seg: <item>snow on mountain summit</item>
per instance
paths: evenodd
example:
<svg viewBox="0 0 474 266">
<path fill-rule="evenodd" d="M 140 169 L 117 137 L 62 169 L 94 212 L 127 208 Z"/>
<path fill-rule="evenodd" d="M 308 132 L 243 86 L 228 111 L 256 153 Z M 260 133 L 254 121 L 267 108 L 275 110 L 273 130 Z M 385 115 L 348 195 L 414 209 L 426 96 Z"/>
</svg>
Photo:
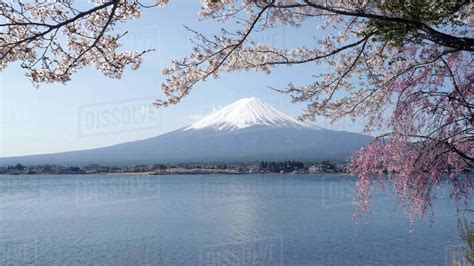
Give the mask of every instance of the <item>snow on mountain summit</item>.
<svg viewBox="0 0 474 266">
<path fill-rule="evenodd" d="M 14 157 L 0 157 L 0 166 L 14 165 L 20 163 L 24 165 L 56 164 L 83 165 L 94 163 L 109 165 L 125 165 L 190 162 L 244 162 L 286 160 L 308 160 L 345 159 L 362 146 L 368 144 L 374 139 L 370 136 L 342 131 L 322 130 L 318 127 L 301 122 L 265 103 L 255 98 L 247 98 L 238 101 L 196 122 L 185 128 L 181 128 L 167 133 L 142 140 L 133 141 L 95 149 L 49 154 Z"/>
<path fill-rule="evenodd" d="M 317 128 L 317 127 L 301 122 L 284 113 L 255 97 L 243 98 L 200 120 L 195 122 L 188 127 L 184 128 L 184 130 L 200 129 L 213 129 L 221 131 L 226 130 L 235 130 L 249 127 L 259 125 L 265 126 L 280 127 L 305 128 Z"/>
</svg>

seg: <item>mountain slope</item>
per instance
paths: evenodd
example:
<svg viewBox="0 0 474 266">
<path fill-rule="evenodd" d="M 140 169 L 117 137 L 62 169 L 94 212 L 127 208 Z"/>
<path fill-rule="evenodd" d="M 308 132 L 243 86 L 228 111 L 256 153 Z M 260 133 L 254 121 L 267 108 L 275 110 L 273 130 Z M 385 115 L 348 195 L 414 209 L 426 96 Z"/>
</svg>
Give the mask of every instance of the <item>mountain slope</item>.
<svg viewBox="0 0 474 266">
<path fill-rule="evenodd" d="M 267 104 L 255 98 L 246 98 L 238 101 L 186 127 L 153 138 L 125 143 L 97 149 L 42 155 L 4 158 L 0 158 L 0 165 L 9 165 L 17 163 L 28 164 L 86 164 L 90 163 L 111 164 L 129 164 L 179 162 L 210 162 L 297 159 L 304 160 L 329 159 L 344 159 L 351 155 L 354 150 L 370 141 L 372 137 L 365 135 L 340 131 L 335 131 L 324 129 L 301 122 L 289 116 Z"/>
</svg>

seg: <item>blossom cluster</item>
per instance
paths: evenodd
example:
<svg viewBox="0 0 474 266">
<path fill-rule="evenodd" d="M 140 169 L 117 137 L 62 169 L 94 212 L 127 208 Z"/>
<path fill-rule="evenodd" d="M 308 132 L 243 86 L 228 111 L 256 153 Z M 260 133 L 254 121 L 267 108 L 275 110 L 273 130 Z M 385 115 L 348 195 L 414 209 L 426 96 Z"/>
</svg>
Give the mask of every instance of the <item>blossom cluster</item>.
<svg viewBox="0 0 474 266">
<path fill-rule="evenodd" d="M 463 47 L 439 38 L 448 36 L 456 42 L 469 34 L 473 16 L 470 3 L 461 10 L 463 21 L 456 21 L 458 27 L 450 27 L 449 23 L 441 24 L 436 31 L 421 22 L 401 21 L 419 29 L 414 38 L 410 35 L 401 45 L 386 39 L 379 28 L 368 27 L 368 19 L 373 18 L 387 22 L 404 20 L 403 13 L 389 13 L 374 2 L 368 1 L 331 1 L 265 0 L 257 1 L 205 0 L 201 16 L 214 20 L 225 21 L 235 20 L 242 29 L 234 31 L 223 30 L 217 35 L 210 38 L 195 31 L 195 47 L 191 54 L 181 59 L 173 60 L 171 66 L 163 69 L 163 74 L 169 77 L 161 87 L 167 98 L 156 102 L 160 106 L 177 103 L 186 96 L 197 82 L 219 77 L 224 72 L 257 70 L 269 74 L 277 67 L 304 64 L 315 64 L 331 70 L 316 75 L 313 83 L 302 86 L 291 85 L 278 91 L 290 94 L 294 102 L 309 103 L 301 119 L 315 119 L 321 116 L 327 117 L 335 121 L 344 117 L 358 118 L 363 117 L 367 120 L 365 131 L 383 133 L 381 137 L 357 152 L 351 159 L 352 173 L 359 176 L 357 204 L 359 212 L 367 211 L 371 197 L 371 186 L 388 182 L 395 183 L 394 190 L 398 197 L 407 207 L 412 222 L 417 214 L 423 215 L 430 206 L 438 186 L 443 182 L 449 182 L 453 186 L 452 196 L 459 200 L 468 197 L 472 185 L 462 171 L 473 167 L 474 160 L 474 135 L 473 126 L 474 90 L 473 47 Z M 314 46 L 307 45 L 291 48 L 276 48 L 267 43 L 254 43 L 249 36 L 256 32 L 270 29 L 278 25 L 286 27 L 299 27 L 308 20 L 319 25 L 314 37 Z M 440 36 L 438 30 L 445 31 Z"/>
<path fill-rule="evenodd" d="M 121 51 L 119 41 L 126 33 L 115 33 L 113 28 L 116 24 L 140 18 L 141 9 L 140 3 L 135 1 L 121 0 L 97 1 L 93 7 L 87 5 L 88 9 L 79 9 L 78 5 L 71 0 L 63 1 L 55 1 L 45 0 L 28 2 L 14 0 L 0 2 L 0 17 L 2 21 L 0 25 L 1 34 L 0 43 L 0 71 L 10 63 L 19 61 L 34 84 L 53 82 L 66 82 L 70 80 L 73 73 L 86 66 L 93 66 L 107 76 L 114 78 L 120 78 L 126 65 L 136 70 L 141 62 L 141 55 L 149 51 Z"/>
</svg>

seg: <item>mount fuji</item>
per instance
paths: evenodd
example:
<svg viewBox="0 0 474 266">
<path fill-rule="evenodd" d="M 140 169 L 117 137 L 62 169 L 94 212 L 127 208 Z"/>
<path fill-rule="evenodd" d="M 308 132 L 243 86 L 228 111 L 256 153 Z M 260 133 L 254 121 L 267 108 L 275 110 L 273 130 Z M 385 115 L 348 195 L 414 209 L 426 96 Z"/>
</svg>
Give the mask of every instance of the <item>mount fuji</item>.
<svg viewBox="0 0 474 266">
<path fill-rule="evenodd" d="M 372 140 L 371 136 L 349 132 L 329 130 L 299 121 L 256 98 L 245 98 L 235 102 L 212 114 L 183 128 L 161 135 L 147 139 L 129 142 L 101 148 L 50 154 L 0 158 L 0 165 L 9 165 L 19 163 L 27 165 L 32 164 L 72 164 L 79 165 L 93 163 L 114 165 L 121 164 L 169 163 L 178 162 L 215 162 L 236 161 L 279 160 L 296 159 L 300 160 L 345 159 L 353 153 L 359 147 L 368 143 Z"/>
<path fill-rule="evenodd" d="M 184 130 L 192 130 L 211 129 L 219 131 L 230 131 L 242 129 L 254 126 L 263 126 L 281 128 L 310 128 L 309 124 L 302 123 L 295 119 L 254 97 L 239 100 L 208 116 L 200 120 L 185 128 Z"/>
</svg>

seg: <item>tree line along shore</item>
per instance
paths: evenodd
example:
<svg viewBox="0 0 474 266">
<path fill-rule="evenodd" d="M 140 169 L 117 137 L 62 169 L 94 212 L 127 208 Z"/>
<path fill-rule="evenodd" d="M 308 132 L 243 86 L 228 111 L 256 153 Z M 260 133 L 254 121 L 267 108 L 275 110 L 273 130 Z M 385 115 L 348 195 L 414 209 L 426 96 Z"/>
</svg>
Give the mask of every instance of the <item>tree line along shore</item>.
<svg viewBox="0 0 474 266">
<path fill-rule="evenodd" d="M 248 174 L 281 173 L 306 174 L 323 173 L 342 173 L 347 172 L 347 164 L 333 161 L 301 161 L 289 160 L 287 161 L 263 161 L 248 163 L 190 163 L 168 164 L 145 164 L 125 166 L 110 166 L 95 164 L 91 164 L 82 166 L 66 165 L 25 165 L 19 164 L 4 167 L 0 167 L 0 174 L 7 175 L 19 175 L 28 174 L 32 175 L 47 174 L 145 174 L 156 175 L 179 174 Z"/>
</svg>

